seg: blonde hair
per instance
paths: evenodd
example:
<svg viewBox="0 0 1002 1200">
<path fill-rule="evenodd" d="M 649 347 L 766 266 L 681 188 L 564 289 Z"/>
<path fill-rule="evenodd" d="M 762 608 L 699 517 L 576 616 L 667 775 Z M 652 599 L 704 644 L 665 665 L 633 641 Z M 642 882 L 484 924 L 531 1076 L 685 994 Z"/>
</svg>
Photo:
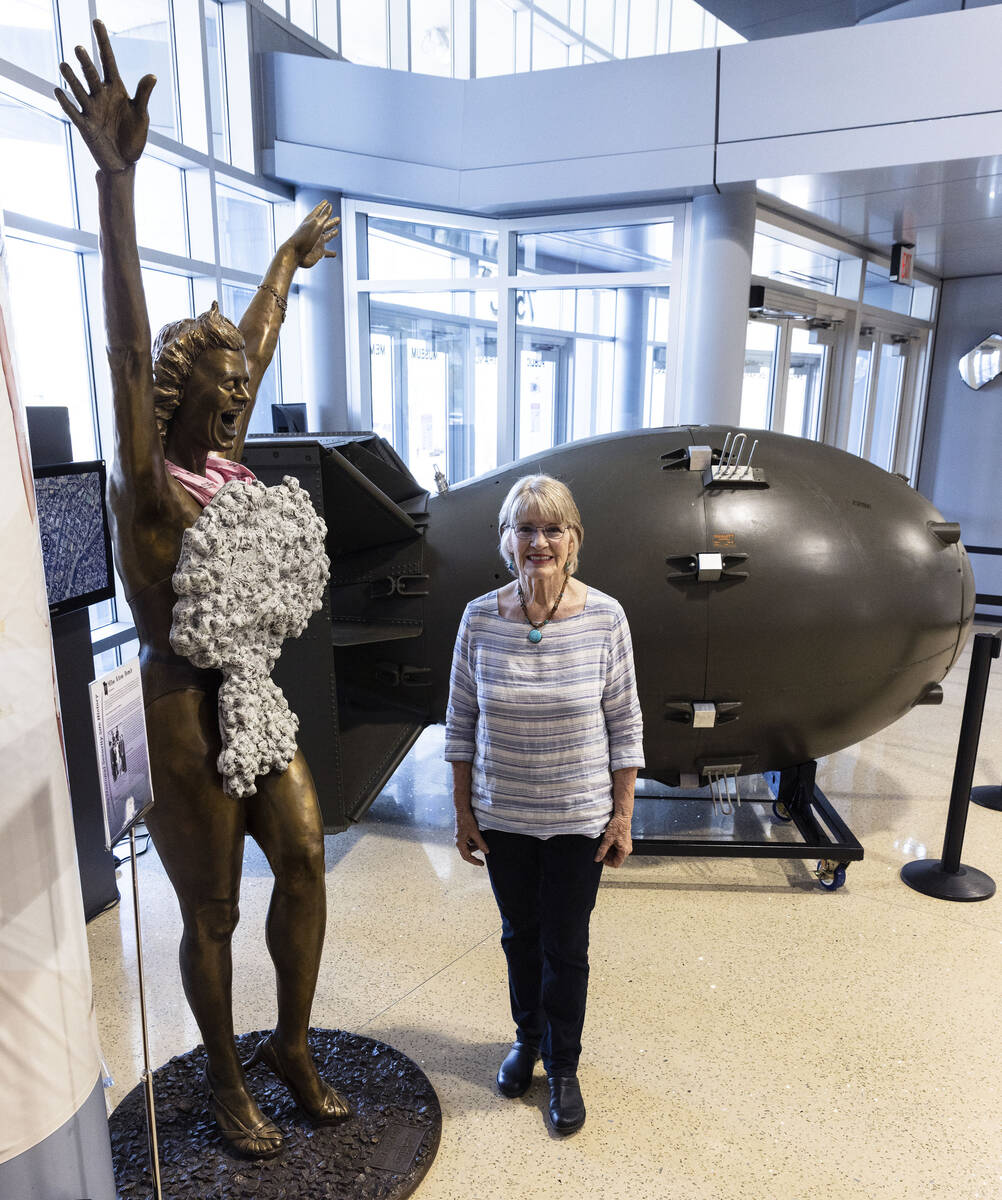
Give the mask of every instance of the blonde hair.
<svg viewBox="0 0 1002 1200">
<path fill-rule="evenodd" d="M 537 514 L 541 520 L 567 526 L 573 538 L 567 561 L 567 572 L 574 575 L 578 568 L 578 555 L 583 543 L 583 528 L 579 511 L 567 484 L 548 475 L 529 475 L 518 479 L 510 489 L 501 507 L 498 519 L 500 556 L 506 565 L 514 557 L 510 544 L 510 530 L 530 514 Z"/>
<path fill-rule="evenodd" d="M 211 308 L 194 319 L 185 318 L 164 326 L 157 335 L 152 350 L 154 381 L 154 409 L 160 440 L 166 440 L 167 424 L 181 402 L 186 385 L 198 357 L 207 349 L 219 348 L 237 351 L 245 349 L 245 340 L 239 329 L 219 312 L 217 302 L 213 301 Z"/>
</svg>

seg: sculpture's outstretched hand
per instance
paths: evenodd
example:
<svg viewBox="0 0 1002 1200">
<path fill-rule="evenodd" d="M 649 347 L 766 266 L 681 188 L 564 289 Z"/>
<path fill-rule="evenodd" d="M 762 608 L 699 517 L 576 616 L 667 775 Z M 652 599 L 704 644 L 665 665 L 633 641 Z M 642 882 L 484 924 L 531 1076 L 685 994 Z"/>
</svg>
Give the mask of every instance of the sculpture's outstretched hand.
<svg viewBox="0 0 1002 1200">
<path fill-rule="evenodd" d="M 323 201 L 315 207 L 290 237 L 289 242 L 295 250 L 298 266 L 309 268 L 325 257 L 336 257 L 336 252 L 326 248 L 328 242 L 339 234 L 340 217 L 331 217 L 332 205 L 329 201 Z"/>
<path fill-rule="evenodd" d="M 134 98 L 130 98 L 120 77 L 107 30 L 99 19 L 93 25 L 104 75 L 103 81 L 86 50 L 80 45 L 75 50 L 87 87 L 83 85 L 67 62 L 60 63 L 60 70 L 79 106 L 75 106 L 61 88 L 55 88 L 54 94 L 61 107 L 79 131 L 100 169 L 109 173 L 121 172 L 138 160 L 145 146 L 149 124 L 148 100 L 156 81 L 156 76 L 146 75 L 139 81 Z"/>
</svg>

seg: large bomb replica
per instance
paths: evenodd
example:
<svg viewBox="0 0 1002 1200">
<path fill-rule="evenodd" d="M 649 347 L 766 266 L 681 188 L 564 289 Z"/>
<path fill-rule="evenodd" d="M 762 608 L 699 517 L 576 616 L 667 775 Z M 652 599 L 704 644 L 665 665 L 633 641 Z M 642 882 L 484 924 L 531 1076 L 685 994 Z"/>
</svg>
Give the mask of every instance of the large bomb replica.
<svg viewBox="0 0 1002 1200">
<path fill-rule="evenodd" d="M 327 523 L 332 573 L 329 597 L 303 639 L 288 646 L 276 676 L 302 720 L 301 738 L 314 769 L 328 828 L 337 829 L 362 815 L 424 726 L 444 720 L 453 641 L 466 601 L 508 581 L 498 554 L 497 512 L 514 479 L 543 471 L 567 482 L 580 506 L 585 532 L 579 575 L 623 603 L 633 634 L 649 776 L 665 782 L 790 769 L 850 745 L 893 722 L 915 705 L 940 701 L 939 683 L 962 650 L 973 616 L 975 582 L 958 530 L 902 478 L 829 446 L 763 431 L 747 432 L 758 444 L 751 467 L 740 437 L 723 428 L 698 426 L 613 435 L 559 447 L 429 497 L 385 440 L 369 434 L 250 445 L 245 461 L 266 482 L 297 474 Z"/>
</svg>

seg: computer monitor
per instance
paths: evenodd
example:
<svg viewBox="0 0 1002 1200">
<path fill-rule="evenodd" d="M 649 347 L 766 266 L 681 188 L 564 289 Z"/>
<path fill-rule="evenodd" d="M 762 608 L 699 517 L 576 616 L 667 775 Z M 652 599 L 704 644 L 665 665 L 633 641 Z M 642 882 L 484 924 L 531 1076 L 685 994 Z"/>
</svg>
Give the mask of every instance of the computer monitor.
<svg viewBox="0 0 1002 1200">
<path fill-rule="evenodd" d="M 307 407 L 305 403 L 281 404 L 271 404 L 273 432 L 286 434 L 307 432 Z"/>
<path fill-rule="evenodd" d="M 56 616 L 112 598 L 115 592 L 110 532 L 105 501 L 106 464 L 101 460 L 34 467 L 35 489 L 45 577 L 50 613 Z"/>
</svg>

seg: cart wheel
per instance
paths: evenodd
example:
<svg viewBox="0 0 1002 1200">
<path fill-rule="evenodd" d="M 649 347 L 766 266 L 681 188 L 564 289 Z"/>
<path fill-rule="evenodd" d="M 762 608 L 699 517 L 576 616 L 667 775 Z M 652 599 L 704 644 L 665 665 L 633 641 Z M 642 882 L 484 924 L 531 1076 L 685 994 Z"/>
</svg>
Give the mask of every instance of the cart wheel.
<svg viewBox="0 0 1002 1200">
<path fill-rule="evenodd" d="M 772 805 L 773 816 L 775 820 L 786 823 L 792 821 L 792 817 L 785 803 L 778 801 L 774 801 Z"/>
<path fill-rule="evenodd" d="M 846 880 L 846 865 L 829 860 L 819 860 L 815 873 L 819 885 L 823 890 L 834 891 L 842 887 Z"/>
</svg>

